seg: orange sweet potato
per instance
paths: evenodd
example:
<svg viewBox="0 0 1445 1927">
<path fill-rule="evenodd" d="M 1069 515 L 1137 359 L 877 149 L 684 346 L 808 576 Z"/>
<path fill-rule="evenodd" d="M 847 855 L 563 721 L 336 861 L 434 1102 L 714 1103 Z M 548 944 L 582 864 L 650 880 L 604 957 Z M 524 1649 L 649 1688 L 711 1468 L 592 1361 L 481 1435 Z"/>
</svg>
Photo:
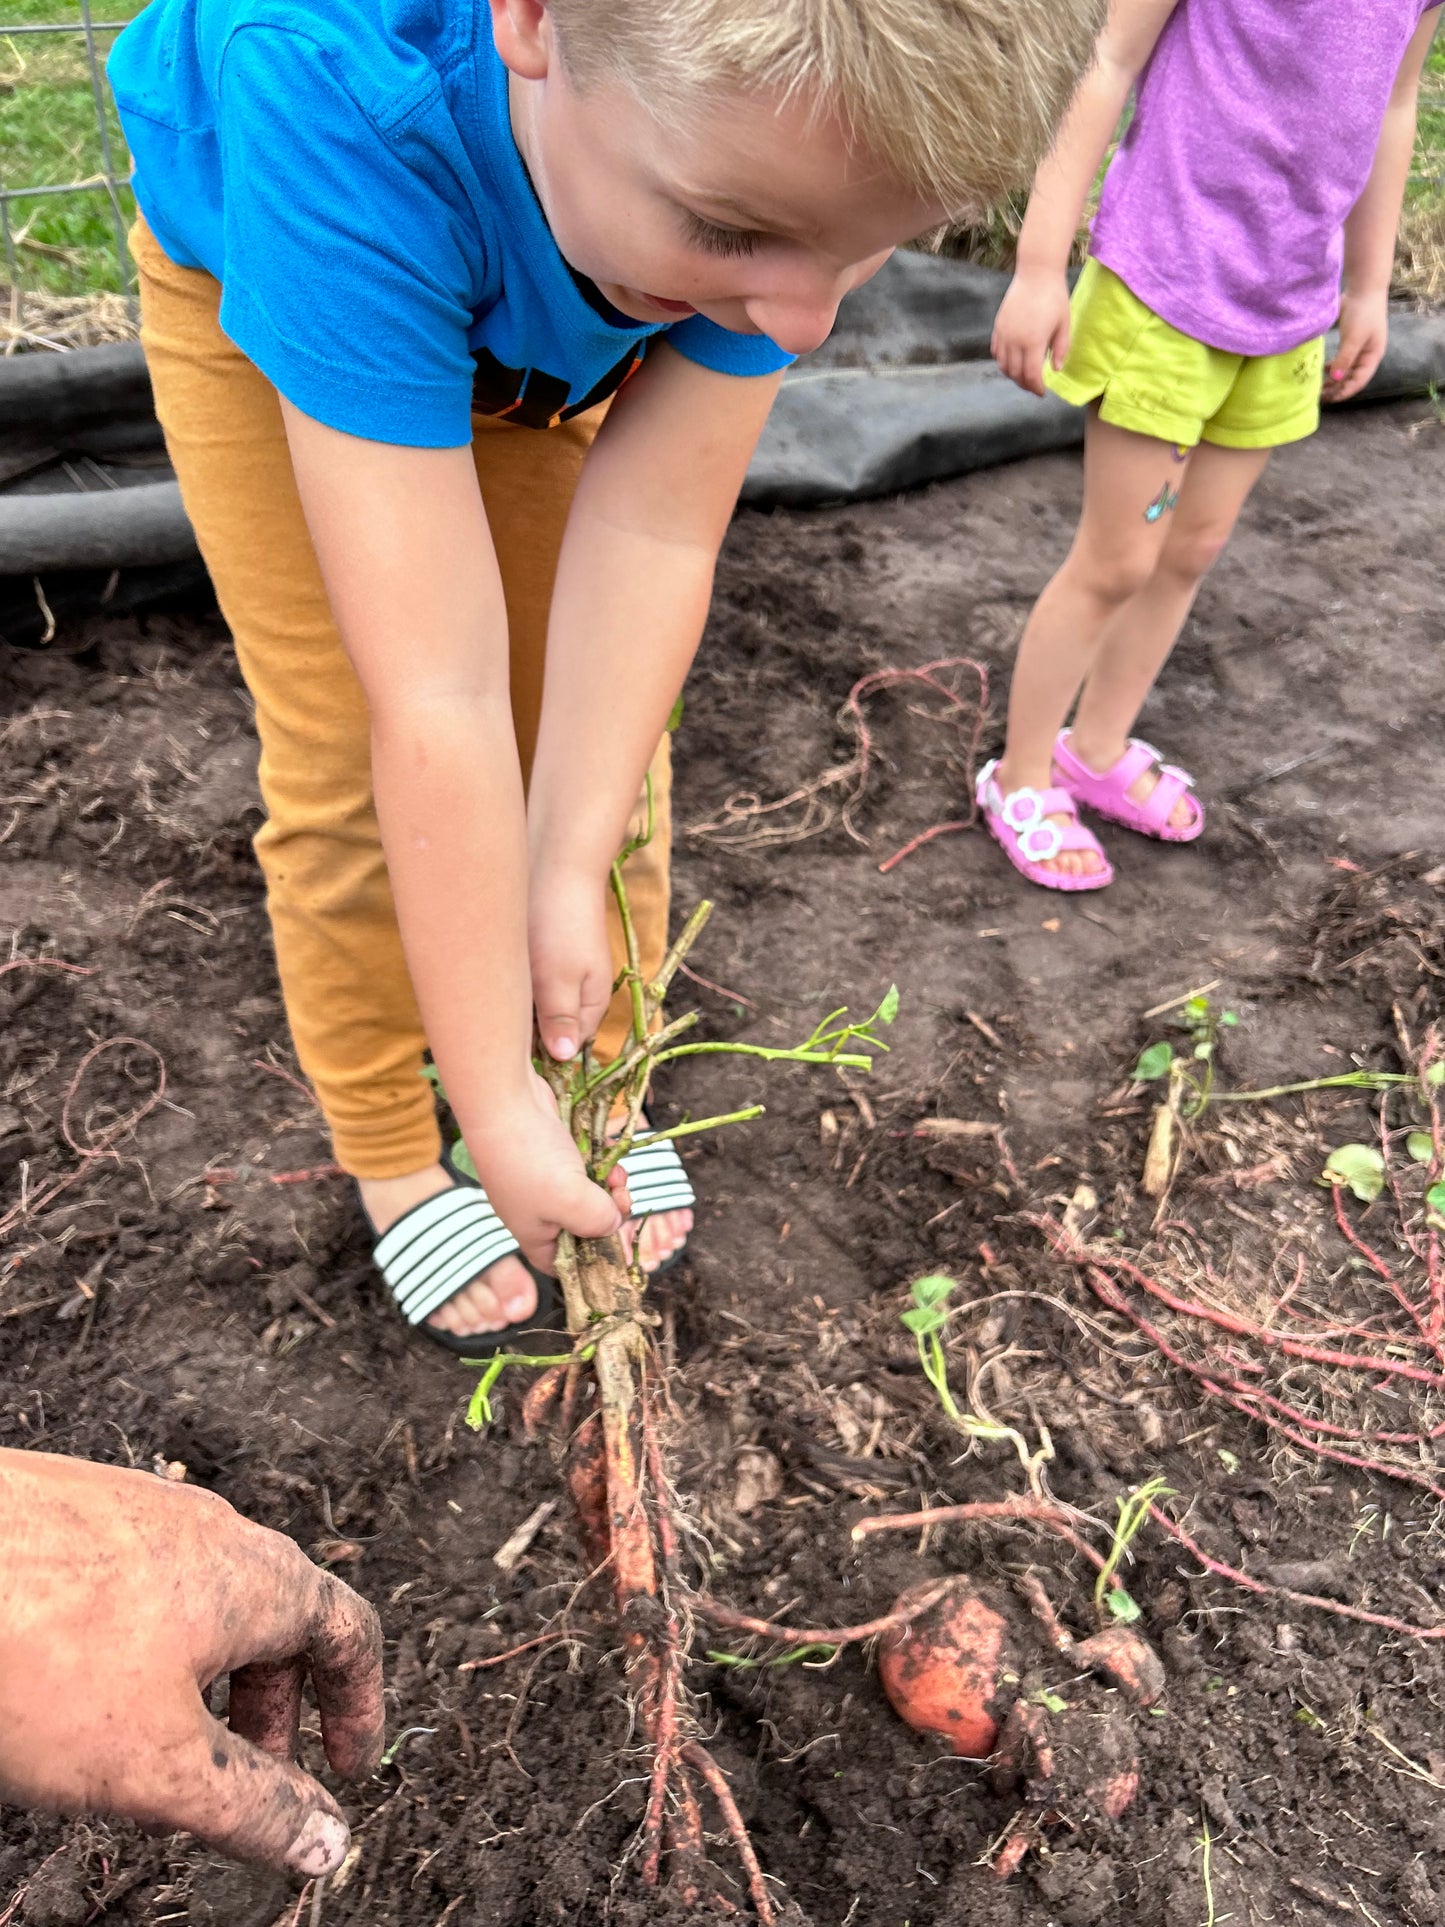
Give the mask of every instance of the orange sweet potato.
<svg viewBox="0 0 1445 1927">
<path fill-rule="evenodd" d="M 915 1731 L 939 1735 L 961 1757 L 983 1759 L 993 1751 L 1001 1721 L 1018 1682 L 1009 1651 L 1009 1630 L 1006 1620 L 967 1579 L 959 1578 L 935 1604 L 905 1625 L 883 1635 L 877 1664 L 882 1685 L 897 1714 Z M 896 1605 L 903 1609 L 924 1587 L 903 1593 Z"/>
</svg>

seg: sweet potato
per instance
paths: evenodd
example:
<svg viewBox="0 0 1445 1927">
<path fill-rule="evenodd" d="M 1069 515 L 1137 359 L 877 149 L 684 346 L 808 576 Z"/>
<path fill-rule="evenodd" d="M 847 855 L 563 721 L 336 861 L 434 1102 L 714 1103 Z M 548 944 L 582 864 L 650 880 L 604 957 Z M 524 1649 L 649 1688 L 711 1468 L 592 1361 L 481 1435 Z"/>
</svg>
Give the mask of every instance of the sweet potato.
<svg viewBox="0 0 1445 1927">
<path fill-rule="evenodd" d="M 1008 1623 L 969 1581 L 959 1577 L 935 1604 L 903 1626 L 886 1633 L 879 1644 L 878 1668 L 883 1687 L 896 1712 L 913 1730 L 939 1735 L 962 1758 L 985 1759 L 992 1752 L 1007 1705 L 1017 1683 L 1017 1670 L 1010 1660 Z M 914 1588 L 900 1597 L 896 1609 L 904 1609 L 921 1588 Z"/>
</svg>

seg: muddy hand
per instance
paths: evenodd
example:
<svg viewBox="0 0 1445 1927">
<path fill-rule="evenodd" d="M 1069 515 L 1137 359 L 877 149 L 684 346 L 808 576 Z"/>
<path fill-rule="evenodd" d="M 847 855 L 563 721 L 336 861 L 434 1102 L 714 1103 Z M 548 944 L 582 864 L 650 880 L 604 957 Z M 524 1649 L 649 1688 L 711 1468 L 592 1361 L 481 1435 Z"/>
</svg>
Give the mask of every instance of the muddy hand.
<svg viewBox="0 0 1445 1927">
<path fill-rule="evenodd" d="M 0 1799 L 35 1807 L 129 1818 L 158 1831 L 187 1830 L 223 1853 L 312 1877 L 336 1870 L 349 1847 L 349 1828 L 331 1795 L 292 1762 L 305 1676 L 314 1683 L 327 1759 L 338 1773 L 359 1779 L 375 1768 L 384 1741 L 380 1627 L 372 1608 L 341 1581 L 315 1567 L 289 1538 L 251 1523 L 215 1495 L 146 1474 L 38 1453 L 0 1449 Z M 231 1675 L 229 1724 L 213 1719 L 203 1697 L 212 1680 Z"/>
</svg>

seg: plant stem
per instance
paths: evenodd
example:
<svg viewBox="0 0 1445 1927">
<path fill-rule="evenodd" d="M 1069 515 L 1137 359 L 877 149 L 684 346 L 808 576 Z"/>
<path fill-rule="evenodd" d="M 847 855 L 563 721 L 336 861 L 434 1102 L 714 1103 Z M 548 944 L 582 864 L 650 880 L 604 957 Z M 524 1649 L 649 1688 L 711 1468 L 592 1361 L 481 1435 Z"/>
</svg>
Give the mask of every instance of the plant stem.
<svg viewBox="0 0 1445 1927">
<path fill-rule="evenodd" d="M 828 1064 L 871 1071 L 872 1059 L 863 1055 L 758 1046 L 720 1040 L 673 1047 L 657 1053 L 652 1060 L 656 1065 L 682 1057 L 703 1054 L 728 1054 L 754 1057 L 767 1061 L 778 1062 L 783 1061 L 813 1064 Z"/>
<path fill-rule="evenodd" d="M 754 1105 L 733 1113 L 681 1124 L 634 1138 L 622 1137 L 612 1146 L 596 1169 L 597 1181 L 604 1179 L 622 1158 L 633 1151 L 678 1138 L 752 1120 L 764 1114 L 764 1106 Z"/>
<path fill-rule="evenodd" d="M 1236 1092 L 1214 1092 L 1208 1100 L 1213 1103 L 1265 1101 L 1282 1096 L 1333 1088 L 1380 1089 L 1417 1082 L 1413 1075 L 1399 1073 L 1358 1071 L 1276 1086 L 1254 1091 Z"/>
</svg>

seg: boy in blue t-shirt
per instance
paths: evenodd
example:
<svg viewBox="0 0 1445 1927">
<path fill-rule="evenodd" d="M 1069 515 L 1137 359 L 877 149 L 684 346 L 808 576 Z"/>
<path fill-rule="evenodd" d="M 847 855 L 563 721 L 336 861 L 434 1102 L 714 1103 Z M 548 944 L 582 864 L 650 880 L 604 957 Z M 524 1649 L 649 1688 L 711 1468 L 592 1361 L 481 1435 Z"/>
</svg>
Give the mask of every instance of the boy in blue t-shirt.
<svg viewBox="0 0 1445 1927">
<path fill-rule="evenodd" d="M 553 1057 L 568 1059 L 594 1031 L 604 1057 L 621 1042 L 605 881 L 651 767 L 659 831 L 628 872 L 646 968 L 661 961 L 667 928 L 667 724 L 704 623 L 717 550 L 784 365 L 827 337 L 839 301 L 903 242 L 1028 176 L 1088 53 L 1098 0 L 489 0 L 154 0 L 115 46 L 109 72 L 135 160 L 144 345 L 180 485 L 256 706 L 267 822 L 256 839 L 296 1050 L 378 1235 L 377 1264 L 407 1321 L 472 1356 L 537 1316 L 532 1265 L 547 1265 L 559 1228 L 598 1237 L 646 1203 L 642 1261 L 653 1268 L 681 1247 L 693 1197 L 671 1147 L 605 1191 L 592 1185 L 531 1061 L 533 1022 Z M 460 1185 L 444 1165 L 421 1061 L 428 1040 L 486 1190 Z"/>
</svg>

